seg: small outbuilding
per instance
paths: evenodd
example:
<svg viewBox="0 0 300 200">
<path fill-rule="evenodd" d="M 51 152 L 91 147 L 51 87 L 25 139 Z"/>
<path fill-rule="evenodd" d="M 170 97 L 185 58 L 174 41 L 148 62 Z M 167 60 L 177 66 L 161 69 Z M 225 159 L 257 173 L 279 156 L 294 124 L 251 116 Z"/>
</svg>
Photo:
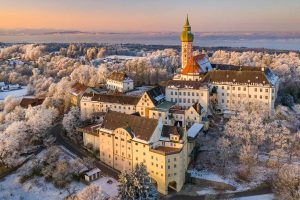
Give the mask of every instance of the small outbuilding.
<svg viewBox="0 0 300 200">
<path fill-rule="evenodd" d="M 198 135 L 199 134 L 200 134 L 203 129 L 204 125 L 203 124 L 195 123 L 194 123 L 191 128 L 188 129 L 187 134 L 188 138 L 191 139 L 195 139 Z"/>
<path fill-rule="evenodd" d="M 90 182 L 91 182 L 100 178 L 100 174 L 101 170 L 99 168 L 95 168 L 93 169 L 88 171 L 84 173 L 84 177 L 85 181 Z"/>
</svg>

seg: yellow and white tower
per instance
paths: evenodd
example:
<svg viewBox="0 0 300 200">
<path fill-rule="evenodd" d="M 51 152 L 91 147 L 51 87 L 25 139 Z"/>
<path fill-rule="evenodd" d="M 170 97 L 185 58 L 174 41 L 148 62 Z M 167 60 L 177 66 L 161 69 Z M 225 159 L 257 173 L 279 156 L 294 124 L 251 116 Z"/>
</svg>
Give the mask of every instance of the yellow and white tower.
<svg viewBox="0 0 300 200">
<path fill-rule="evenodd" d="M 181 34 L 180 36 L 182 48 L 181 51 L 181 56 L 182 68 L 186 67 L 188 63 L 189 62 L 190 62 L 193 56 L 193 47 L 192 43 L 193 43 L 194 36 L 191 31 L 191 26 L 190 26 L 188 17 L 187 15 L 185 26 L 184 24 L 184 29 Z"/>
</svg>

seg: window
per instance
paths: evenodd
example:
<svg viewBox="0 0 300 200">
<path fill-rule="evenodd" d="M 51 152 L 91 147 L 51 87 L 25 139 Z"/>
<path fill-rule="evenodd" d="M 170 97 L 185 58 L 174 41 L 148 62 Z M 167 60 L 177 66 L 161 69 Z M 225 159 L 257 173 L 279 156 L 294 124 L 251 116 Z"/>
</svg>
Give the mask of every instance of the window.
<svg viewBox="0 0 300 200">
<path fill-rule="evenodd" d="M 173 95 L 173 91 L 171 91 L 171 95 Z"/>
<path fill-rule="evenodd" d="M 176 158 L 174 158 L 174 161 L 176 161 Z"/>
<path fill-rule="evenodd" d="M 222 103 L 224 103 L 224 99 L 222 99 Z"/>
<path fill-rule="evenodd" d="M 224 89 L 224 86 L 220 87 L 223 89 Z"/>
<path fill-rule="evenodd" d="M 240 91 L 240 87 L 238 87 L 238 91 Z"/>
<path fill-rule="evenodd" d="M 201 96 L 203 96 L 203 93 L 201 93 Z"/>
<path fill-rule="evenodd" d="M 235 87 L 232 87 L 232 90 L 235 90 Z"/>
<path fill-rule="evenodd" d="M 224 96 L 224 93 L 222 93 L 222 96 Z"/>
<path fill-rule="evenodd" d="M 231 89 L 229 88 L 231 87 L 227 86 L 227 90 Z"/>
<path fill-rule="evenodd" d="M 244 86 L 243 91 L 246 91 L 246 87 L 245 88 Z"/>
<path fill-rule="evenodd" d="M 257 92 L 257 88 L 254 88 L 254 91 Z"/>
<path fill-rule="evenodd" d="M 170 166 L 168 164 L 168 169 L 170 169 Z"/>
<path fill-rule="evenodd" d="M 257 95 L 254 95 L 254 98 L 257 98 Z"/>
<path fill-rule="evenodd" d="M 268 89 L 265 89 L 265 92 L 268 92 Z"/>
<path fill-rule="evenodd" d="M 260 95 L 260 99 L 262 99 L 262 95 Z"/>
<path fill-rule="evenodd" d="M 260 87 L 260 92 L 262 92 L 262 89 Z"/>
<path fill-rule="evenodd" d="M 265 96 L 265 99 L 268 99 L 268 96 Z"/>
</svg>

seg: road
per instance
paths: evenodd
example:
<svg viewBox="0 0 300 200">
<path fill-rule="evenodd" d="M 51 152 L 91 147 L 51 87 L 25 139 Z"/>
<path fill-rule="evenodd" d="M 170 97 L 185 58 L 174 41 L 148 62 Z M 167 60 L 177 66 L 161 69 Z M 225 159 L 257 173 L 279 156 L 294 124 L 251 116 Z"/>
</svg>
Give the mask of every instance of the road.
<svg viewBox="0 0 300 200">
<path fill-rule="evenodd" d="M 56 139 L 56 143 L 57 145 L 61 145 L 63 146 L 71 152 L 76 155 L 80 158 L 88 157 L 95 158 L 93 154 L 89 152 L 79 145 L 75 144 L 65 137 L 63 132 L 63 128 L 62 124 L 58 123 L 59 124 L 54 125 L 50 131 L 50 132 Z M 118 179 L 119 173 L 118 171 L 114 169 L 109 166 L 98 160 L 96 160 L 96 166 L 105 174 L 116 179 Z"/>
</svg>

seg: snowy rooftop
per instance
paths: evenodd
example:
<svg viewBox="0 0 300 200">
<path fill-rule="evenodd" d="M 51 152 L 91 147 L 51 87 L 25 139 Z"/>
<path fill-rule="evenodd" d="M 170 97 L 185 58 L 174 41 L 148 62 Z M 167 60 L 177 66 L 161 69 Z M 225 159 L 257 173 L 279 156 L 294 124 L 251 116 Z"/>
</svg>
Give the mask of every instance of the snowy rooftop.
<svg viewBox="0 0 300 200">
<path fill-rule="evenodd" d="M 89 176 L 93 176 L 92 175 L 97 173 L 102 171 L 98 168 L 95 168 L 85 173 L 85 175 Z"/>
<path fill-rule="evenodd" d="M 195 122 L 192 126 L 187 132 L 188 137 L 195 138 L 197 135 L 202 129 L 204 125 L 202 124 L 196 123 Z"/>
<path fill-rule="evenodd" d="M 147 91 L 154 88 L 154 86 L 144 86 L 140 87 L 136 87 L 135 89 L 125 93 L 125 95 L 131 96 L 135 96 L 139 97 L 141 96 Z"/>
</svg>

